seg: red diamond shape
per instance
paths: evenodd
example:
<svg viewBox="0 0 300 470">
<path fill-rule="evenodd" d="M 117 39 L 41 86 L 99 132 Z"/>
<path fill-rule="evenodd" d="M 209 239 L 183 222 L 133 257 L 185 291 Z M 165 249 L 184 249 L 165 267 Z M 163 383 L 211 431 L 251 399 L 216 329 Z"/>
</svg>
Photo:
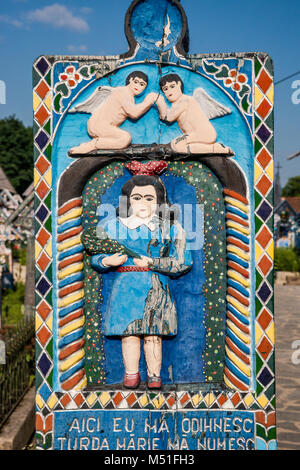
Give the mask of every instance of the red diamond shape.
<svg viewBox="0 0 300 470">
<path fill-rule="evenodd" d="M 221 396 L 218 396 L 217 400 L 220 406 L 221 406 L 226 402 L 228 398 L 223 394 L 219 395 Z"/>
<path fill-rule="evenodd" d="M 266 93 L 270 86 L 272 82 L 272 80 L 271 78 L 263 68 L 262 70 L 259 77 L 257 81 L 257 83 L 263 92 L 264 93 Z"/>
<path fill-rule="evenodd" d="M 38 159 L 36 163 L 36 167 L 41 174 L 42 175 L 47 171 L 50 165 L 50 164 L 46 158 L 42 155 L 38 158 Z"/>
<path fill-rule="evenodd" d="M 236 392 L 233 396 L 232 398 L 231 396 L 231 401 L 236 408 L 237 404 L 241 401 L 241 398 L 238 392 Z"/>
<path fill-rule="evenodd" d="M 43 253 L 38 260 L 37 263 L 43 272 L 44 271 L 45 271 L 48 265 L 49 265 L 50 259 L 45 253 Z"/>
<path fill-rule="evenodd" d="M 43 125 L 49 116 L 49 113 L 47 109 L 42 105 L 36 113 L 35 112 L 35 117 L 41 126 Z"/>
<path fill-rule="evenodd" d="M 267 328 L 270 323 L 272 319 L 272 315 L 264 308 L 260 315 L 259 314 L 258 322 L 263 329 L 264 330 Z"/>
<path fill-rule="evenodd" d="M 168 405 L 171 407 L 174 405 L 176 400 L 175 399 L 173 395 L 171 395 L 167 400 Z"/>
<path fill-rule="evenodd" d="M 136 395 L 133 393 L 131 393 L 126 399 L 127 402 L 129 406 L 132 406 L 133 404 L 137 399 Z"/>
<path fill-rule="evenodd" d="M 46 81 L 42 81 L 35 90 L 35 91 L 39 96 L 40 98 L 44 99 L 49 91 L 49 86 L 44 82 Z"/>
<path fill-rule="evenodd" d="M 83 403 L 84 399 L 81 393 L 80 393 L 78 394 L 77 394 L 75 398 L 74 399 L 74 400 L 78 407 Z"/>
<path fill-rule="evenodd" d="M 39 184 L 36 189 L 36 191 L 40 198 L 42 199 L 48 194 L 49 190 L 49 188 L 43 180 L 39 183 Z"/>
<path fill-rule="evenodd" d="M 70 396 L 67 394 L 63 396 L 60 400 L 61 405 L 65 408 L 67 405 L 71 400 Z"/>
<path fill-rule="evenodd" d="M 256 189 L 258 189 L 259 190 L 261 194 L 265 196 L 272 185 L 272 183 L 264 174 L 256 185 Z"/>
<path fill-rule="evenodd" d="M 264 255 L 258 264 L 259 267 L 263 274 L 266 276 L 268 272 L 269 272 L 271 268 L 273 263 L 272 262 L 266 255 Z"/>
<path fill-rule="evenodd" d="M 184 395 L 180 400 L 180 402 L 183 406 L 189 399 L 189 395 L 187 393 L 185 394 Z"/>
<path fill-rule="evenodd" d="M 121 393 L 119 392 L 114 396 L 113 401 L 117 407 L 120 404 L 123 399 L 123 397 Z"/>
<path fill-rule="evenodd" d="M 262 119 L 266 119 L 265 118 L 268 114 L 272 106 L 271 105 L 266 99 L 264 99 L 256 110 L 256 111 Z"/>
<path fill-rule="evenodd" d="M 258 157 L 256 157 L 258 161 L 264 169 L 265 169 L 272 159 L 272 158 L 269 153 L 264 147 L 257 156 Z"/>
<path fill-rule="evenodd" d="M 272 237 L 272 235 L 265 225 L 263 226 L 256 238 L 256 239 L 261 246 L 265 249 Z"/>
<path fill-rule="evenodd" d="M 48 329 L 44 326 L 38 331 L 37 336 L 43 346 L 46 344 L 48 340 L 51 335 L 51 334 Z"/>
<path fill-rule="evenodd" d="M 48 241 L 50 237 L 50 234 L 43 228 L 42 227 L 37 236 L 37 240 L 40 244 L 40 245 L 44 247 Z"/>
<path fill-rule="evenodd" d="M 51 309 L 45 301 L 44 300 L 38 305 L 37 310 L 37 311 L 43 320 L 45 321 L 49 314 L 50 314 L 51 310 Z"/>
<path fill-rule="evenodd" d="M 264 336 L 260 344 L 257 348 L 263 360 L 267 360 L 270 354 L 273 349 L 273 346 L 267 338 L 268 337 Z"/>
</svg>

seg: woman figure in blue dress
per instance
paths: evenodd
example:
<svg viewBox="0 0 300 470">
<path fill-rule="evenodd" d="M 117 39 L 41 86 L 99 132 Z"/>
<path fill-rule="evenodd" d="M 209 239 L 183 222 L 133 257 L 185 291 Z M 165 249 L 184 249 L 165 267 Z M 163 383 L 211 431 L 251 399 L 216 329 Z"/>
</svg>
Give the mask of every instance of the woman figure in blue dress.
<svg viewBox="0 0 300 470">
<path fill-rule="evenodd" d="M 162 336 L 173 336 L 177 334 L 177 320 L 176 307 L 169 288 L 169 280 L 186 272 L 192 267 L 192 256 L 186 245 L 186 236 L 184 230 L 176 220 L 175 215 L 170 206 L 165 188 L 158 175 L 167 168 L 166 162 L 156 162 L 145 163 L 132 162 L 126 166 L 135 175 L 123 187 L 120 207 L 116 210 L 118 216 L 97 227 L 110 238 L 116 240 L 132 252 L 132 256 L 116 253 L 112 255 L 100 254 L 92 256 L 91 261 L 93 268 L 99 272 L 112 276 L 112 288 L 104 317 L 104 335 L 109 336 L 122 336 L 122 353 L 125 370 L 123 385 L 127 388 L 137 388 L 140 382 L 139 366 L 140 356 L 140 339 L 144 337 L 144 350 L 147 369 L 147 382 L 150 389 L 161 388 Z"/>
</svg>

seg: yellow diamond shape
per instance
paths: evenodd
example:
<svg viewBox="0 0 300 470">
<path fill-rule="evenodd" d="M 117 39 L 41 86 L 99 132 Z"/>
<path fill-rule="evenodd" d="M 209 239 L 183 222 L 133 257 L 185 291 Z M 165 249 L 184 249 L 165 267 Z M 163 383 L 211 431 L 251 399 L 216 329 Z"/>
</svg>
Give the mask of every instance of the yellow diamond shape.
<svg viewBox="0 0 300 470">
<path fill-rule="evenodd" d="M 273 161 L 271 161 L 266 170 L 266 173 L 273 182 L 274 179 L 274 165 Z"/>
<path fill-rule="evenodd" d="M 247 407 L 250 407 L 254 400 L 254 399 L 251 393 L 250 393 L 244 398 L 244 402 Z"/>
<path fill-rule="evenodd" d="M 215 395 L 212 393 L 210 393 L 206 395 L 204 399 L 205 403 L 206 403 L 207 407 L 210 407 L 213 403 L 215 399 Z"/>
<path fill-rule="evenodd" d="M 194 405 L 194 406 L 198 406 L 198 404 L 202 401 L 203 397 L 200 391 L 199 393 L 193 396 L 192 401 Z"/>
<path fill-rule="evenodd" d="M 109 393 L 105 392 L 103 392 L 100 397 L 99 400 L 101 402 L 102 406 L 104 406 L 109 402 L 110 398 L 110 397 Z"/>
<path fill-rule="evenodd" d="M 38 316 L 40 315 L 36 314 L 35 319 L 35 327 L 37 332 L 38 330 L 42 324 L 43 322 L 43 320 Z"/>
<path fill-rule="evenodd" d="M 149 400 L 147 394 L 144 394 L 140 399 L 139 401 L 142 407 L 145 407 L 149 402 Z"/>
<path fill-rule="evenodd" d="M 91 393 L 87 398 L 87 403 L 88 401 L 89 406 L 92 406 L 95 402 L 97 399 L 97 395 L 95 393 Z"/>
<path fill-rule="evenodd" d="M 53 317 L 51 313 L 47 319 L 46 324 L 48 327 L 51 332 L 52 330 L 52 323 Z"/>
<path fill-rule="evenodd" d="M 274 344 L 275 340 L 275 338 L 274 323 L 272 320 L 272 322 L 266 331 L 266 333 L 272 344 Z"/>
<path fill-rule="evenodd" d="M 35 242 L 35 259 L 37 260 L 40 255 L 40 254 L 42 250 L 42 248 L 38 242 Z"/>
<path fill-rule="evenodd" d="M 258 345 L 264 333 L 257 322 L 256 321 L 255 330 L 255 339 L 256 345 Z"/>
<path fill-rule="evenodd" d="M 274 242 L 272 239 L 271 242 L 269 244 L 268 248 L 266 249 L 266 253 L 270 256 L 271 260 L 274 260 Z"/>
<path fill-rule="evenodd" d="M 41 102 L 41 100 L 34 92 L 33 95 L 33 107 L 34 113 L 40 104 Z"/>
<path fill-rule="evenodd" d="M 161 394 L 159 394 L 153 401 L 153 403 L 156 408 L 160 408 L 164 402 L 165 401 Z"/>
<path fill-rule="evenodd" d="M 255 86 L 255 95 L 254 93 L 255 101 L 255 107 L 256 109 L 259 104 L 263 96 L 263 94 L 257 86 Z"/>
<path fill-rule="evenodd" d="M 260 246 L 258 242 L 255 242 L 255 258 L 256 264 L 264 251 L 262 247 Z"/>
<path fill-rule="evenodd" d="M 40 410 L 44 405 L 44 401 L 38 393 L 36 396 L 36 403 Z"/>
<path fill-rule="evenodd" d="M 51 110 L 52 98 L 51 94 L 48 94 L 47 98 L 44 101 L 44 102 L 50 112 Z"/>
<path fill-rule="evenodd" d="M 261 394 L 257 399 L 258 402 L 262 408 L 265 408 L 266 406 L 269 402 L 268 398 L 263 394 Z"/>
<path fill-rule="evenodd" d="M 262 174 L 264 170 L 261 168 L 259 164 L 255 161 L 254 170 L 254 179 L 255 183 L 256 183 Z"/>
<path fill-rule="evenodd" d="M 56 404 L 58 400 L 55 394 L 56 393 L 53 393 L 48 400 L 47 405 L 48 403 L 48 405 L 52 410 Z"/>
<path fill-rule="evenodd" d="M 274 85 L 272 84 L 269 90 L 266 95 L 269 100 L 271 103 L 272 105 L 274 102 Z"/>
</svg>

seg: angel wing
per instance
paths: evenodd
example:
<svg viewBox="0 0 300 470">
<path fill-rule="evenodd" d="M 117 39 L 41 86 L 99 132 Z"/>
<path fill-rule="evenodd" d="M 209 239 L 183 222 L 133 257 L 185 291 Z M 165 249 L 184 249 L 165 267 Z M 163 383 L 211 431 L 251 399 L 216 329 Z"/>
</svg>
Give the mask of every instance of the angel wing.
<svg viewBox="0 0 300 470">
<path fill-rule="evenodd" d="M 94 93 L 83 102 L 73 107 L 69 110 L 69 113 L 78 113 L 76 112 L 85 113 L 92 113 L 101 106 L 102 106 L 107 99 L 110 95 L 114 87 L 104 86 L 99 86 L 94 92 Z"/>
<path fill-rule="evenodd" d="M 228 108 L 219 103 L 212 98 L 206 93 L 204 89 L 198 88 L 194 90 L 193 96 L 199 104 L 201 108 L 209 120 L 231 114 L 232 111 Z"/>
</svg>

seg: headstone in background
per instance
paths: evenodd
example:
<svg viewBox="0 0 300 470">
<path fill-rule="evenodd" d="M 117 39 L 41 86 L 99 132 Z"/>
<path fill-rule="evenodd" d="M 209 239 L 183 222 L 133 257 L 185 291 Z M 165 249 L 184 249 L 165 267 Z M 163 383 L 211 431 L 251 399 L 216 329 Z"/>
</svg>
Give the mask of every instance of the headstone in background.
<svg viewBox="0 0 300 470">
<path fill-rule="evenodd" d="M 125 29 L 130 48 L 127 53 L 114 57 L 40 56 L 33 65 L 34 86 L 36 249 L 36 426 L 37 446 L 41 449 L 155 450 L 246 449 L 276 449 L 275 416 L 273 286 L 273 69 L 271 58 L 264 53 L 206 54 L 188 56 L 188 26 L 183 7 L 175 0 L 135 0 L 129 7 L 125 20 Z M 157 214 L 158 203 L 164 203 L 164 210 Z M 129 204 L 119 197 L 129 196 Z M 129 375 L 124 380 L 124 367 Z"/>
</svg>

